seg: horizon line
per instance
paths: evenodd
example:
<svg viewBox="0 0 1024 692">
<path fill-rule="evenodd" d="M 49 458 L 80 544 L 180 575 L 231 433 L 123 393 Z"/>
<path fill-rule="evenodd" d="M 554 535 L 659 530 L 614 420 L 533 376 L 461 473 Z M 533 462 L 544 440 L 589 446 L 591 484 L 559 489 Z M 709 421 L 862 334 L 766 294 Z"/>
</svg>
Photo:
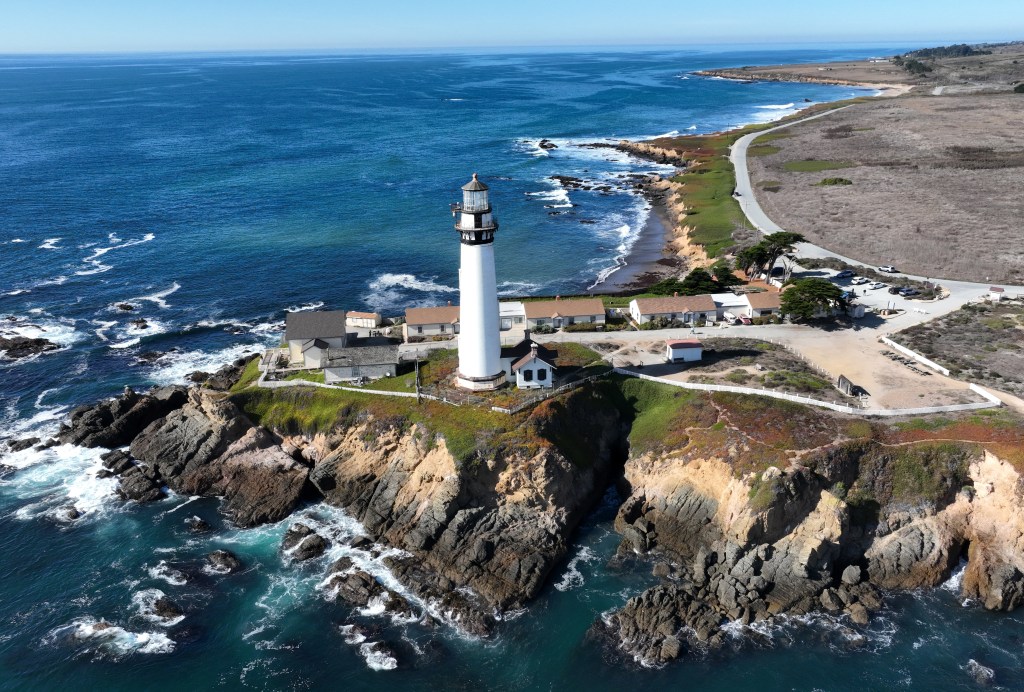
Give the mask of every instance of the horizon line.
<svg viewBox="0 0 1024 692">
<path fill-rule="evenodd" d="M 379 55 L 420 54 L 522 52 L 577 51 L 598 52 L 678 50 L 693 50 L 714 47 L 766 47 L 811 47 L 848 46 L 942 44 L 954 39 L 909 39 L 857 39 L 826 41 L 812 40 L 744 41 L 714 41 L 686 44 L 642 43 L 519 44 L 488 46 L 475 45 L 461 46 L 440 46 L 333 48 L 209 48 L 80 50 L 0 51 L 0 58 L 17 57 L 79 56 L 84 57 L 107 56 L 212 55 Z M 1024 43 L 1024 39 L 969 41 L 959 39 L 953 41 L 978 45 Z"/>
</svg>

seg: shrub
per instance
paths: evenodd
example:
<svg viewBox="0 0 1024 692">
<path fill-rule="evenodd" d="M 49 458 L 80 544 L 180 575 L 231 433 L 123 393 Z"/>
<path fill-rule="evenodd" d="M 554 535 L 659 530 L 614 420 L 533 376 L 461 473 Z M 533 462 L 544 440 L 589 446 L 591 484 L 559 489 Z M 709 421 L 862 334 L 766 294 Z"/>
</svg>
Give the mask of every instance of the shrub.
<svg viewBox="0 0 1024 692">
<path fill-rule="evenodd" d="M 836 186 L 853 185 L 852 181 L 848 179 L 839 177 L 828 177 L 816 184 L 819 186 Z"/>
</svg>

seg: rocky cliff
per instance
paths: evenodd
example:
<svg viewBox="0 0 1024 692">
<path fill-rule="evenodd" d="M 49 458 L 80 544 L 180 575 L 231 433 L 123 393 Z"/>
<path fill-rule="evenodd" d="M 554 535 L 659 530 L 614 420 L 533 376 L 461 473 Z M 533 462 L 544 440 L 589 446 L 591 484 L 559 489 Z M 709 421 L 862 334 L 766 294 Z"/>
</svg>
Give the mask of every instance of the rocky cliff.
<svg viewBox="0 0 1024 692">
<path fill-rule="evenodd" d="M 930 587 L 946 581 L 963 557 L 968 559 L 962 592 L 994 610 L 1011 610 L 1024 602 L 1024 527 L 1020 511 L 1024 504 L 1024 485 L 1014 466 L 972 445 L 915 445 L 899 448 L 861 442 L 835 445 L 788 466 L 737 477 L 732 466 L 721 459 L 689 459 L 677 452 L 645 454 L 626 463 L 625 477 L 631 491 L 615 522 L 624 539 L 621 550 L 658 554 L 670 564 L 663 583 L 634 598 L 596 627 L 620 650 L 645 665 L 656 665 L 677 657 L 692 647 L 722 643 L 722 625 L 730 621 L 752 622 L 781 614 L 801 614 L 814 610 L 846 614 L 856 624 L 866 624 L 883 599 L 879 589 Z"/>
</svg>

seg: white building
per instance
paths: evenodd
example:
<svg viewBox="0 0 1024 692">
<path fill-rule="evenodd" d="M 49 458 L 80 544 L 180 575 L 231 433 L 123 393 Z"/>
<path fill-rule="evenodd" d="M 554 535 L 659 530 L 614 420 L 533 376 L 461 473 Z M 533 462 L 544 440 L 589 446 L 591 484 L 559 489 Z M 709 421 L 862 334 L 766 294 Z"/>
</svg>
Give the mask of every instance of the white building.
<svg viewBox="0 0 1024 692">
<path fill-rule="evenodd" d="M 988 299 L 993 302 L 999 302 L 1003 300 L 1005 296 L 1005 288 L 993 286 L 988 289 Z"/>
<path fill-rule="evenodd" d="M 679 296 L 651 298 L 638 298 L 631 301 L 629 307 L 631 316 L 639 324 L 644 324 L 656 318 L 663 318 L 669 320 L 678 320 L 683 323 L 694 324 L 702 321 L 713 323 L 717 318 L 717 307 L 711 295 L 706 294 L 695 296 Z"/>
<path fill-rule="evenodd" d="M 346 326 L 354 328 L 374 329 L 383 325 L 383 319 L 380 313 L 374 312 L 366 312 L 350 311 L 346 313 Z"/>
<path fill-rule="evenodd" d="M 555 375 L 555 367 L 554 362 L 557 356 L 557 352 L 543 347 L 532 341 L 528 337 L 514 347 L 507 347 L 502 349 L 501 360 L 504 371 L 510 379 L 514 378 L 518 389 L 549 388 L 553 386 Z"/>
<path fill-rule="evenodd" d="M 286 316 L 286 332 L 285 339 L 288 345 L 289 361 L 292 366 L 299 366 L 307 368 L 322 368 L 327 358 L 328 350 L 332 348 L 344 348 L 347 342 L 346 323 L 346 313 L 342 311 L 317 311 L 315 312 L 289 312 Z"/>
<path fill-rule="evenodd" d="M 670 363 L 687 362 L 698 362 L 702 360 L 703 346 L 699 340 L 693 339 L 685 340 L 670 340 L 666 342 L 666 361 Z"/>
<path fill-rule="evenodd" d="M 416 308 L 407 308 L 403 333 L 405 342 L 412 343 L 432 339 L 436 337 L 453 338 L 460 330 L 460 306 L 448 306 Z"/>
<path fill-rule="evenodd" d="M 602 300 L 598 298 L 564 299 L 556 298 L 555 300 L 541 301 L 529 301 L 524 304 L 527 327 L 532 329 L 539 326 L 549 326 L 556 329 L 575 324 L 606 324 L 606 313 Z"/>
<path fill-rule="evenodd" d="M 471 181 L 463 186 L 463 201 L 451 206 L 461 244 L 459 281 L 460 297 L 460 309 L 459 366 L 456 380 L 459 387 L 472 390 L 489 390 L 499 388 L 506 381 L 506 372 L 501 368 L 500 355 L 499 315 L 493 243 L 498 224 L 492 213 L 488 197 L 488 188 L 474 173 Z"/>
</svg>

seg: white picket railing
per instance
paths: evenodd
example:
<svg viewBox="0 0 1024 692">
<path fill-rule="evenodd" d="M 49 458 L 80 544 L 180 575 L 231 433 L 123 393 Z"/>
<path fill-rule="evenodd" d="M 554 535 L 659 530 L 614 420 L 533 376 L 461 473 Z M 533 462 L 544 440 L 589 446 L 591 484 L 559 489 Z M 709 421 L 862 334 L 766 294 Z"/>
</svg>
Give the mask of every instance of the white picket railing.
<svg viewBox="0 0 1024 692">
<path fill-rule="evenodd" d="M 880 341 L 900 353 L 915 360 L 928 367 L 946 376 L 950 376 L 950 371 L 944 367 L 906 347 L 900 345 L 886 337 L 880 337 Z"/>
</svg>

